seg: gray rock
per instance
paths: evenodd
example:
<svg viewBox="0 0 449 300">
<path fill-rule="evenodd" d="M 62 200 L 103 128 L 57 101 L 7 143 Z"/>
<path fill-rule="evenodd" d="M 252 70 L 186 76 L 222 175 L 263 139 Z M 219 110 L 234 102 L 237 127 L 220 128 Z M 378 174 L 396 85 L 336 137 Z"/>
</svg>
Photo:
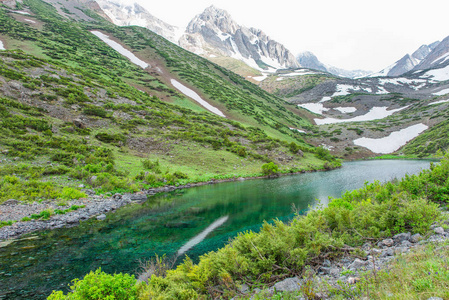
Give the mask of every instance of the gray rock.
<svg viewBox="0 0 449 300">
<path fill-rule="evenodd" d="M 2 204 L 1 205 L 5 206 L 9 206 L 18 205 L 20 202 L 18 200 L 12 199 L 10 199 L 6 201 Z"/>
<path fill-rule="evenodd" d="M 96 219 L 101 221 L 106 219 L 106 215 L 104 214 L 102 214 L 98 216 L 97 215 Z"/>
<path fill-rule="evenodd" d="M 393 237 L 394 242 L 396 243 L 400 243 L 405 240 L 410 240 L 411 234 L 410 232 L 406 233 L 403 233 L 397 234 L 394 236 Z"/>
<path fill-rule="evenodd" d="M 240 287 L 240 292 L 246 294 L 248 291 L 249 293 L 249 286 L 246 284 L 242 284 Z"/>
<path fill-rule="evenodd" d="M 404 240 L 400 245 L 402 246 L 400 247 L 405 247 L 409 248 L 413 246 L 412 243 L 406 240 Z"/>
<path fill-rule="evenodd" d="M 444 234 L 444 229 L 441 227 L 436 227 L 434 230 L 435 233 L 438 234 Z"/>
<path fill-rule="evenodd" d="M 351 269 L 356 270 L 366 266 L 368 263 L 367 261 L 363 261 L 357 258 L 349 265 L 349 269 Z"/>
<path fill-rule="evenodd" d="M 396 247 L 394 250 L 396 255 L 399 254 L 407 252 L 409 249 L 407 247 L 403 247 L 399 246 L 401 247 Z"/>
<path fill-rule="evenodd" d="M 410 242 L 415 243 L 419 242 L 422 238 L 422 236 L 418 233 L 413 235 L 412 235 L 410 239 Z"/>
<path fill-rule="evenodd" d="M 331 265 L 331 264 L 330 260 L 326 259 L 325 261 L 324 259 L 323 266 L 326 267 L 330 267 Z"/>
<path fill-rule="evenodd" d="M 131 194 L 130 196 L 130 200 L 135 201 L 146 201 L 147 199 L 147 195 L 143 193 L 134 193 L 136 194 Z"/>
<path fill-rule="evenodd" d="M 389 238 L 390 239 L 385 239 L 382 241 L 381 242 L 382 245 L 389 247 L 393 246 L 394 242 L 393 239 Z"/>
<path fill-rule="evenodd" d="M 302 283 L 303 282 L 296 277 L 292 277 L 294 278 L 288 278 L 275 284 L 274 287 L 274 289 L 278 292 L 286 292 L 299 290 L 301 286 Z"/>
<path fill-rule="evenodd" d="M 381 257 L 393 256 L 394 254 L 394 250 L 391 248 L 386 249 L 382 254 Z"/>
</svg>

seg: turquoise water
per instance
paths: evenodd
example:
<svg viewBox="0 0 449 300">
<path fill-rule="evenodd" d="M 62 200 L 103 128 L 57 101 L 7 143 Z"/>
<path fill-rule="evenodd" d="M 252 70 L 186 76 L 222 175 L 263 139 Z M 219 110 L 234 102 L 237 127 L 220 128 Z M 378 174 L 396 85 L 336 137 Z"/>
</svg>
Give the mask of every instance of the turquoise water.
<svg viewBox="0 0 449 300">
<path fill-rule="evenodd" d="M 178 256 L 178 262 L 182 260 L 185 254 L 196 260 L 199 255 L 222 246 L 231 238 L 246 230 L 259 230 L 263 221 L 277 218 L 287 221 L 294 217 L 294 211 L 304 213 L 309 207 L 314 208 L 320 202 L 326 206 L 329 197 L 339 197 L 343 191 L 359 188 L 367 181 L 371 182 L 375 180 L 385 181 L 415 173 L 430 166 L 428 161 L 411 161 L 392 160 L 388 161 L 362 161 L 345 163 L 343 168 L 327 172 L 310 173 L 271 179 L 248 180 L 203 186 L 150 197 L 146 203 L 127 206 L 109 215 L 105 221 L 88 220 L 76 227 L 45 231 L 28 235 L 5 246 L 0 248 L 0 299 L 43 299 L 55 289 L 67 290 L 67 284 L 74 278 L 79 278 L 90 271 L 99 268 L 109 273 L 120 272 L 139 273 L 139 262 L 157 255 Z"/>
</svg>

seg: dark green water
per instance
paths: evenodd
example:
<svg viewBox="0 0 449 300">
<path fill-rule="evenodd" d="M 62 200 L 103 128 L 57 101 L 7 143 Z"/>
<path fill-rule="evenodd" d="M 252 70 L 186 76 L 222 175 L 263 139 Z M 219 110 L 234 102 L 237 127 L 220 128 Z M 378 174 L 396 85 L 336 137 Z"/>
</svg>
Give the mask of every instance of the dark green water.
<svg viewBox="0 0 449 300">
<path fill-rule="evenodd" d="M 292 205 L 299 211 L 304 212 L 318 203 L 317 198 L 325 205 L 330 197 L 339 197 L 343 191 L 359 188 L 367 181 L 371 182 L 375 180 L 386 181 L 409 174 L 414 174 L 429 166 L 429 161 L 364 161 L 345 163 L 343 168 L 334 171 L 303 174 L 272 179 L 250 180 L 203 186 L 153 197 L 143 204 L 130 205 L 108 215 L 105 221 L 90 220 L 82 223 L 77 227 L 34 233 L 0 248 L 0 299 L 43 299 L 55 289 L 67 290 L 67 285 L 74 278 L 79 278 L 90 271 L 100 267 L 108 273 L 121 272 L 137 273 L 139 262 L 158 254 L 176 255 L 180 249 L 190 248 L 186 253 L 193 259 L 206 252 L 221 247 L 231 238 L 245 230 L 259 230 L 262 221 L 277 218 L 287 221 L 294 216 Z M 183 253 L 177 261 L 182 261 Z"/>
</svg>

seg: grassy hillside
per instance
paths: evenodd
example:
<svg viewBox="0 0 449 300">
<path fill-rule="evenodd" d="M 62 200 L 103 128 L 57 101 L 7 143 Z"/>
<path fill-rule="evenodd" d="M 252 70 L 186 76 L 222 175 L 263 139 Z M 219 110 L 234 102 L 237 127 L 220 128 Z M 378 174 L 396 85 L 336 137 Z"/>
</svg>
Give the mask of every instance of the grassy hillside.
<svg viewBox="0 0 449 300">
<path fill-rule="evenodd" d="M 103 191 L 135 191 L 141 188 L 261 174 L 263 163 L 272 162 L 280 166 L 280 172 L 291 172 L 337 166 L 337 162 L 321 149 L 317 151 L 302 140 L 300 134 L 289 129 L 288 126 L 300 127 L 307 123 L 284 108 L 286 104 L 233 73 L 185 51 L 142 28 L 120 28 L 101 20 L 93 23 L 70 21 L 58 15 L 52 6 L 38 0 L 28 0 L 23 3 L 35 14 L 27 17 L 36 23 L 23 22 L 22 17 L 3 6 L 0 10 L 0 37 L 8 49 L 18 48 L 23 50 L 0 51 L 0 111 L 2 118 L 0 149 L 0 202 L 13 198 L 30 201 L 63 196 L 63 185 L 78 188 L 81 184 Z M 231 118 L 222 118 L 207 112 L 176 91 L 167 83 L 167 79 L 136 66 L 90 33 L 91 29 L 101 30 L 122 40 L 128 47 L 137 51 L 152 62 L 160 61 L 170 75 L 195 87 L 205 97 L 224 110 Z"/>
</svg>

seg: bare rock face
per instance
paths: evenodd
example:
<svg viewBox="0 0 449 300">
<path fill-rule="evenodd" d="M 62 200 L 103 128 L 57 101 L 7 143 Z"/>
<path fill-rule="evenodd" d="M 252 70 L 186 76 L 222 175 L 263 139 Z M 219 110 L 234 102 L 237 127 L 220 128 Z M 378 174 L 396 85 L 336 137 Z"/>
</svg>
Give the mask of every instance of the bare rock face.
<svg viewBox="0 0 449 300">
<path fill-rule="evenodd" d="M 180 46 L 198 54 L 206 56 L 211 56 L 215 55 L 232 57 L 243 61 L 252 67 L 257 69 L 266 70 L 270 68 L 295 68 L 300 66 L 292 53 L 281 44 L 271 39 L 262 31 L 258 29 L 244 27 L 236 23 L 232 18 L 229 13 L 210 5 L 202 14 L 198 15 L 191 21 L 187 27 L 186 32 L 179 40 Z"/>
<path fill-rule="evenodd" d="M 96 0 L 96 1 L 102 10 L 114 24 L 121 26 L 128 26 L 135 25 L 144 27 L 158 34 L 172 42 L 177 44 L 180 29 L 165 22 L 157 18 L 151 14 L 143 7 L 136 3 L 132 3 L 130 4 L 114 0 Z"/>
</svg>

